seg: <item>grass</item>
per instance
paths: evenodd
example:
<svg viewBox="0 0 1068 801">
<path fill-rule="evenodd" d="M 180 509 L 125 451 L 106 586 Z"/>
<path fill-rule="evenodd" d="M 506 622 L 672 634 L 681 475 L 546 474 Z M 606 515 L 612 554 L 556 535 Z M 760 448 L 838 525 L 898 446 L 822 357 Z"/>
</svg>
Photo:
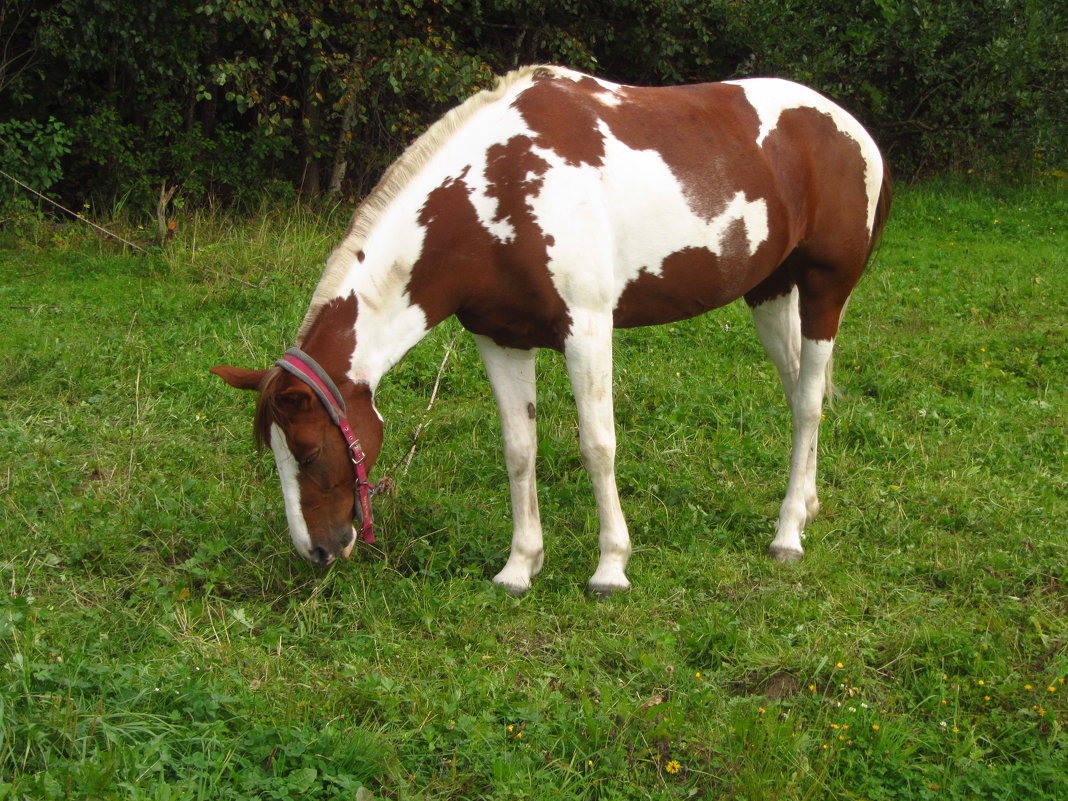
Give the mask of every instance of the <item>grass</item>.
<svg viewBox="0 0 1068 801">
<path fill-rule="evenodd" d="M 836 380 L 845 392 L 824 422 L 820 484 L 824 511 L 809 528 L 805 562 L 784 567 L 764 557 L 785 484 L 788 413 L 742 307 L 734 306 L 686 323 L 618 334 L 619 483 L 635 544 L 630 593 L 598 603 L 582 594 L 597 557 L 595 507 L 577 452 L 573 406 L 559 356 L 540 357 L 541 501 L 548 548 L 546 567 L 527 596 L 513 599 L 489 583 L 506 556 L 510 529 L 506 482 L 492 400 L 472 343 L 461 336 L 431 414 L 424 411 L 453 322 L 438 329 L 386 378 L 378 399 L 388 424 L 381 466 L 395 465 L 396 493 L 378 503 L 380 543 L 324 573 L 295 560 L 272 464 L 250 444 L 251 403 L 206 373 L 213 364 L 265 365 L 290 344 L 326 254 L 345 228 L 345 214 L 270 213 L 248 222 L 193 217 L 164 255 L 127 256 L 68 227 L 37 226 L 0 249 L 0 332 L 5 368 L 0 400 L 0 799 L 320 799 L 1063 798 L 1068 794 L 1068 563 L 1065 409 L 1068 192 L 1062 184 L 997 185 L 961 181 L 902 188 L 879 258 L 851 303 L 838 350 Z M 407 474 L 400 463 L 422 422 L 428 423 Z"/>
</svg>

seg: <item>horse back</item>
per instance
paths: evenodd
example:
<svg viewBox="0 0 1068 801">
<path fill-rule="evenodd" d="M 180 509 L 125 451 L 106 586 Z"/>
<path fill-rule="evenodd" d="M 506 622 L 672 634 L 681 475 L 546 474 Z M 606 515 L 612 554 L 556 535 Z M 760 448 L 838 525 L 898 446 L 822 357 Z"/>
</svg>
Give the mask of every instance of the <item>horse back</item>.
<svg viewBox="0 0 1068 801">
<path fill-rule="evenodd" d="M 553 68 L 533 71 L 460 127 L 446 149 L 418 213 L 425 239 L 409 285 L 414 300 L 425 308 L 441 306 L 431 319 L 456 313 L 467 328 L 513 347 L 561 347 L 569 332 L 573 308 L 610 312 L 617 327 L 664 323 L 689 317 L 736 300 L 760 285 L 799 247 L 827 253 L 869 249 L 882 174 L 879 153 L 859 122 L 819 94 L 787 81 L 766 79 L 672 87 L 628 87 Z"/>
</svg>

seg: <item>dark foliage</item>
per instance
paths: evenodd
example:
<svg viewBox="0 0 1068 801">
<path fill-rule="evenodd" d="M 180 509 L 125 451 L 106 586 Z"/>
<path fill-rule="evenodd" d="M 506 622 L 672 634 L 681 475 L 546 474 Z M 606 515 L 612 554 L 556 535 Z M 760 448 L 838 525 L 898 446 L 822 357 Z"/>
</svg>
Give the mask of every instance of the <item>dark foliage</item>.
<svg viewBox="0 0 1068 801">
<path fill-rule="evenodd" d="M 248 0 L 6 0 L 0 7 L 0 169 L 76 204 L 127 202 L 151 210 L 163 186 L 180 185 L 180 196 L 196 203 L 211 198 L 241 205 L 269 194 L 361 195 L 403 147 L 439 114 L 508 69 L 529 62 L 559 62 L 631 84 L 661 84 L 769 74 L 798 79 L 836 98 L 872 127 L 899 174 L 988 167 L 1051 171 L 1067 159 L 1068 124 L 1062 96 L 1068 81 L 1068 6 L 1036 0 L 710 0 L 699 5 L 675 0 L 623 0 L 595 3 L 570 0 Z M 18 191 L 6 181 L 0 201 Z"/>
</svg>

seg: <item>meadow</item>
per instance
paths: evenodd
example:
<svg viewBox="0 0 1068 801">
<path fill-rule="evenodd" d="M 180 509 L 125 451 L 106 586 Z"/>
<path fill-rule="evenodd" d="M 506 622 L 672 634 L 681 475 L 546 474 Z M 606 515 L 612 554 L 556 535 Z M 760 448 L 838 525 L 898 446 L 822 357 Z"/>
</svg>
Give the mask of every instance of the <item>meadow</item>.
<svg viewBox="0 0 1068 801">
<path fill-rule="evenodd" d="M 22 222 L 0 231 L 0 801 L 11 799 L 748 799 L 1068 799 L 1068 397 L 1068 187 L 1063 180 L 992 184 L 973 178 L 900 187 L 883 245 L 848 309 L 835 361 L 839 396 L 821 428 L 821 515 L 808 528 L 804 562 L 782 566 L 765 557 L 786 480 L 789 417 L 774 373 L 740 304 L 676 325 L 618 333 L 616 380 L 620 488 L 635 544 L 629 592 L 599 602 L 583 592 L 596 560 L 596 510 L 578 452 L 574 409 L 560 356 L 539 356 L 540 498 L 548 553 L 529 594 L 516 599 L 490 583 L 510 544 L 508 493 L 494 404 L 472 341 L 447 321 L 384 380 L 377 399 L 388 426 L 379 470 L 393 473 L 395 492 L 377 502 L 378 542 L 323 572 L 295 558 L 272 460 L 251 443 L 252 400 L 207 373 L 212 365 L 266 366 L 291 344 L 326 255 L 345 229 L 349 210 L 269 209 L 251 219 L 188 213 L 165 250 L 133 254 L 74 225 Z"/>
</svg>

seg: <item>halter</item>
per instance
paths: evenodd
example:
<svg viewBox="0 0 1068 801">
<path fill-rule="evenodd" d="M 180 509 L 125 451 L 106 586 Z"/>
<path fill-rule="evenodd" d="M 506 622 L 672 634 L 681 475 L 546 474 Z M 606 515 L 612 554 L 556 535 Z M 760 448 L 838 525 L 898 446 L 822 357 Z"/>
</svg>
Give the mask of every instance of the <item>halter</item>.
<svg viewBox="0 0 1068 801">
<path fill-rule="evenodd" d="M 298 348 L 290 348 L 276 364 L 308 385 L 319 398 L 333 422 L 339 429 L 346 443 L 356 479 L 355 491 L 356 501 L 362 513 L 362 526 L 360 534 L 366 544 L 374 543 L 371 499 L 382 487 L 371 484 L 368 480 L 364 452 L 345 415 L 346 411 L 344 399 L 337 387 L 320 365 L 313 359 Z"/>
</svg>

